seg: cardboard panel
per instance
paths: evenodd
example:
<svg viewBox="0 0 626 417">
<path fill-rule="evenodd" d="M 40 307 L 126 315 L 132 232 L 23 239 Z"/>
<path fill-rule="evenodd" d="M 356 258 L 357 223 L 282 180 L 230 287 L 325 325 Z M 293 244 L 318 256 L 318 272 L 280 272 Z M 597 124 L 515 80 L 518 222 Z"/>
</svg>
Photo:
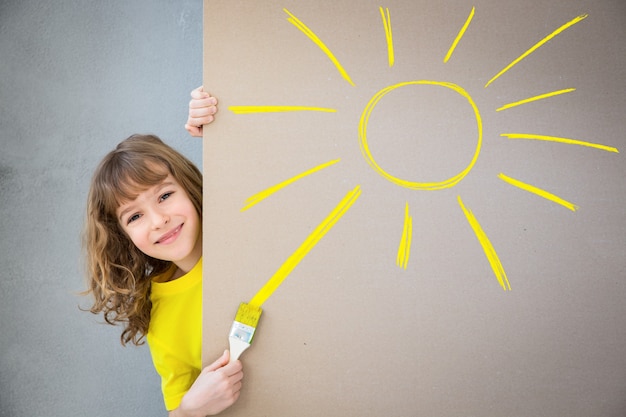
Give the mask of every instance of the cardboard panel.
<svg viewBox="0 0 626 417">
<path fill-rule="evenodd" d="M 626 295 L 624 250 L 626 246 L 624 141 L 626 6 L 620 1 L 598 0 L 563 1 L 389 1 L 384 4 L 343 0 L 310 2 L 282 1 L 249 2 L 205 0 L 204 84 L 221 100 L 218 120 L 205 131 L 204 275 L 204 355 L 208 364 L 228 346 L 227 336 L 239 302 L 251 300 L 272 278 L 280 283 L 263 304 L 264 312 L 253 345 L 244 355 L 245 385 L 240 401 L 223 415 L 288 416 L 556 416 L 623 415 L 626 374 Z M 265 197 L 248 205 L 248 199 L 266 191 Z"/>
</svg>

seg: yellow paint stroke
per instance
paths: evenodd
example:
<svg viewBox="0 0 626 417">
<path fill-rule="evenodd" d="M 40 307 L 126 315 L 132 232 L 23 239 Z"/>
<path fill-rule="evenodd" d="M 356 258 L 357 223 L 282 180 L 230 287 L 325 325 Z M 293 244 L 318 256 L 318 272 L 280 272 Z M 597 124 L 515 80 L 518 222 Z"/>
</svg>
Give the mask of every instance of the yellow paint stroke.
<svg viewBox="0 0 626 417">
<path fill-rule="evenodd" d="M 543 94 L 525 99 L 515 102 L 504 105 L 496 110 L 497 112 L 508 109 L 525 104 L 536 101 L 548 98 L 555 96 L 572 92 L 576 90 L 575 88 L 567 88 L 569 89 L 564 89 Z"/>
<path fill-rule="evenodd" d="M 407 268 L 410 255 L 412 234 L 412 218 L 409 213 L 409 205 L 407 201 L 405 211 L 404 226 L 402 236 L 398 250 L 396 265 L 399 267 L 406 270 Z"/>
<path fill-rule="evenodd" d="M 228 109 L 236 114 L 266 113 L 279 112 L 290 112 L 305 111 L 328 112 L 336 112 L 336 110 L 331 108 L 310 107 L 302 106 L 229 106 Z"/>
<path fill-rule="evenodd" d="M 481 245 L 487 258 L 498 281 L 502 288 L 506 291 L 511 289 L 506 273 L 493 246 L 472 212 L 465 207 L 459 195 L 458 198 L 458 202 Z"/>
<path fill-rule="evenodd" d="M 316 228 L 301 245 L 283 264 L 278 270 L 258 292 L 252 299 L 249 304 L 253 306 L 260 307 L 274 292 L 291 272 L 308 253 L 319 241 L 336 223 L 349 209 L 356 201 L 361 193 L 361 189 L 358 184 L 354 189 L 347 194 L 333 210 Z"/>
<path fill-rule="evenodd" d="M 475 7 L 473 7 L 465 23 L 459 32 L 457 36 L 453 42 L 444 59 L 444 63 L 447 63 L 457 46 L 460 41 L 464 35 L 472 20 L 474 16 L 475 12 Z"/>
<path fill-rule="evenodd" d="M 387 7 L 384 11 L 382 6 L 380 7 L 380 11 L 384 27 L 387 44 L 388 55 L 388 59 L 389 67 L 392 67 L 394 64 L 394 59 L 395 61 L 394 55 L 393 38 L 390 17 L 390 13 Z M 386 9 L 386 14 L 384 13 Z"/>
<path fill-rule="evenodd" d="M 572 211 L 576 211 L 579 207 L 555 195 L 537 187 L 531 185 L 509 177 L 502 173 L 501 172 L 498 176 L 500 179 L 514 186 L 529 192 L 535 194 L 548 200 L 552 201 L 565 207 Z"/>
<path fill-rule="evenodd" d="M 340 161 L 340 159 L 336 159 L 322 164 L 302 173 L 287 180 L 271 187 L 250 197 L 246 200 L 246 204 L 240 211 L 242 212 L 247 210 L 273 194 L 278 191 L 287 186 L 305 177 L 328 167 Z"/>
<path fill-rule="evenodd" d="M 503 137 L 507 137 L 510 139 L 521 139 L 534 140 L 549 141 L 568 144 L 590 147 L 610 152 L 619 153 L 619 150 L 616 148 L 600 144 L 593 143 L 577 140 L 561 137 L 550 136 L 529 134 L 521 133 L 504 133 L 500 135 Z"/>
<path fill-rule="evenodd" d="M 353 86 L 355 85 L 347 73 L 331 51 L 329 49 L 314 32 L 309 29 L 306 25 L 285 8 L 284 7 L 283 11 L 289 15 L 288 21 L 301 31 L 315 43 L 328 57 L 333 63 L 344 79 L 346 80 Z"/>
<path fill-rule="evenodd" d="M 404 82 L 389 86 L 376 93 L 370 100 L 363 111 L 359 124 L 359 140 L 362 154 L 370 166 L 382 176 L 391 182 L 403 187 L 416 190 L 437 190 L 452 187 L 460 181 L 471 171 L 477 160 L 481 150 L 483 134 L 482 120 L 477 106 L 469 94 L 461 87 L 453 83 L 423 80 Z M 418 182 L 406 180 L 394 176 L 386 172 L 374 159 L 369 149 L 367 137 L 367 129 L 370 116 L 376 105 L 386 94 L 398 88 L 404 87 L 410 85 L 429 85 L 445 87 L 456 92 L 467 100 L 474 112 L 477 125 L 477 142 L 474 154 L 469 164 L 459 173 L 443 181 L 435 182 Z"/>
<path fill-rule="evenodd" d="M 487 87 L 498 78 L 536 50 L 567 29 L 572 26 L 578 23 L 588 17 L 588 14 L 584 14 L 577 17 L 563 25 L 537 43 L 521 55 L 487 82 L 485 88 Z"/>
</svg>

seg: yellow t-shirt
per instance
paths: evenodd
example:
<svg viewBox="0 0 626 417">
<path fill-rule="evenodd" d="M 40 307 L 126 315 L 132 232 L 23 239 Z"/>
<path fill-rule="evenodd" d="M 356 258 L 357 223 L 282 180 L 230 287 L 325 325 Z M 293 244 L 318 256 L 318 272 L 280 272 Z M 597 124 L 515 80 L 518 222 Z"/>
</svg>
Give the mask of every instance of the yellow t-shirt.
<svg viewBox="0 0 626 417">
<path fill-rule="evenodd" d="M 154 278 L 151 285 L 151 299 L 152 303 L 151 316 L 147 337 L 154 365 L 162 380 L 162 389 L 166 410 L 172 410 L 178 407 L 184 395 L 189 389 L 201 371 L 202 363 L 201 358 L 202 336 L 202 258 L 193 269 L 183 276 L 172 281 L 167 281 L 173 273 L 174 269 Z"/>
</svg>

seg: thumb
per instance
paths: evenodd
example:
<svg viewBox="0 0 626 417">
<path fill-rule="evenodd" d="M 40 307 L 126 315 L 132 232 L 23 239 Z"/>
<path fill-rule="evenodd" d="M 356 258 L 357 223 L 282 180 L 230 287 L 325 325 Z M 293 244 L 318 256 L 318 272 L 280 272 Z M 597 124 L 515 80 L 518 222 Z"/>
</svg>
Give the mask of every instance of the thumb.
<svg viewBox="0 0 626 417">
<path fill-rule="evenodd" d="M 206 367 L 205 370 L 211 372 L 216 370 L 228 364 L 230 355 L 228 350 L 225 350 L 221 357 L 220 357 L 211 364 Z"/>
</svg>

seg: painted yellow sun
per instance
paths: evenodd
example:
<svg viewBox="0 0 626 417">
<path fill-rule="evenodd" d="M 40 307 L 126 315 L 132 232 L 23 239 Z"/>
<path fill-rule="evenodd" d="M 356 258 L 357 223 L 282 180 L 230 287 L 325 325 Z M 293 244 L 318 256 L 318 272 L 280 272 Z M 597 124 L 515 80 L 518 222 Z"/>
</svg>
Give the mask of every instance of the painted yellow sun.
<svg viewBox="0 0 626 417">
<path fill-rule="evenodd" d="M 480 110 L 471 95 L 461 86 L 445 80 L 424 80 L 418 79 L 405 81 L 388 86 L 375 93 L 363 107 L 358 127 L 358 140 L 363 158 L 375 172 L 394 185 L 419 192 L 440 190 L 454 187 L 470 174 L 480 155 L 483 144 L 483 124 Z M 475 127 L 473 153 L 468 163 L 451 176 L 433 181 L 424 181 L 418 178 L 403 178 L 391 173 L 389 168 L 379 162 L 370 147 L 368 137 L 371 116 L 376 113 L 380 101 L 387 95 L 392 95 L 401 90 L 417 86 L 429 86 L 452 92 L 470 107 Z M 361 185 L 356 185 L 291 255 L 253 298 L 250 304 L 260 307 L 273 293 L 297 265 L 320 240 L 349 210 L 361 194 Z M 506 291 L 512 288 L 497 252 L 472 211 L 467 207 L 459 194 L 457 201 L 482 248 L 500 286 Z M 283 9 L 289 22 L 316 45 L 334 65 L 345 81 L 356 86 L 337 58 L 316 33 L 287 9 Z M 580 15 L 562 25 L 540 40 L 507 65 L 487 82 L 484 88 L 488 88 L 491 84 L 535 51 L 554 38 L 585 19 L 588 15 Z M 273 194 L 305 177 L 341 162 L 339 158 L 316 166 L 256 194 L 247 199 L 242 211 L 247 210 Z M 570 145 L 589 147 L 608 152 L 619 153 L 617 148 L 569 138 L 527 133 L 502 133 L 501 136 L 510 139 L 549 141 Z M 408 202 L 406 202 L 404 221 L 398 245 L 396 264 L 399 268 L 407 269 L 411 252 L 412 232 L 412 219 Z M 541 197 L 572 211 L 579 209 L 576 205 L 546 190 L 500 173 L 497 178 L 513 186 Z M 335 113 L 336 109 L 304 106 L 274 106 L 270 105 L 250 106 L 229 106 L 230 111 L 236 114 L 275 112 L 310 111 Z M 379 7 L 381 21 L 385 34 L 389 67 L 394 66 L 395 60 L 393 32 L 390 9 Z M 499 112 L 528 103 L 574 92 L 574 87 L 548 92 L 504 105 L 495 110 Z M 467 18 L 455 37 L 443 59 L 444 65 L 449 61 L 472 23 L 476 10 L 472 8 Z"/>
</svg>

